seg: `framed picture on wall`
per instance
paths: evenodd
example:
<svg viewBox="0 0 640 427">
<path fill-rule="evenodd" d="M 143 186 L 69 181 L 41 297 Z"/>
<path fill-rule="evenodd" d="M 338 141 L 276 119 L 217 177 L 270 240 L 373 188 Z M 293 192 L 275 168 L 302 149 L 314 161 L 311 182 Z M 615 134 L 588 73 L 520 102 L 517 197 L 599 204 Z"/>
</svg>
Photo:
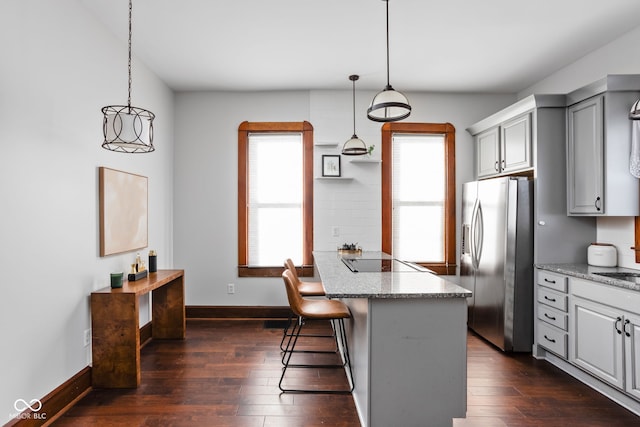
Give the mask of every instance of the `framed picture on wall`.
<svg viewBox="0 0 640 427">
<path fill-rule="evenodd" d="M 341 170 L 340 155 L 322 155 L 322 177 L 341 177 Z"/>
<path fill-rule="evenodd" d="M 99 195 L 100 257 L 140 249 L 146 247 L 148 243 L 148 178 L 143 176 L 99 166 Z"/>
</svg>

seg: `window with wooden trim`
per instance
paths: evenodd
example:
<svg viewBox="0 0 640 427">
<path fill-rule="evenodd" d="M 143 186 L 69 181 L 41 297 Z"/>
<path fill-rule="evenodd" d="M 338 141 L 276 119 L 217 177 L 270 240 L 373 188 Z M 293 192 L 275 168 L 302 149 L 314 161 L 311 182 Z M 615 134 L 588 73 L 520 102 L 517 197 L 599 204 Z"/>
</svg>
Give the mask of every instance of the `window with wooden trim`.
<svg viewBox="0 0 640 427">
<path fill-rule="evenodd" d="M 281 275 L 285 259 L 291 258 L 295 265 L 306 267 L 299 274 L 312 276 L 313 216 L 313 126 L 306 122 L 242 122 L 238 130 L 238 273 L 240 277 L 276 277 Z"/>
<path fill-rule="evenodd" d="M 455 128 L 450 124 L 405 123 L 397 122 L 383 124 L 382 132 L 382 250 L 399 259 L 417 263 L 433 270 L 439 274 L 455 274 L 456 260 L 455 230 L 456 226 L 455 213 Z"/>
</svg>

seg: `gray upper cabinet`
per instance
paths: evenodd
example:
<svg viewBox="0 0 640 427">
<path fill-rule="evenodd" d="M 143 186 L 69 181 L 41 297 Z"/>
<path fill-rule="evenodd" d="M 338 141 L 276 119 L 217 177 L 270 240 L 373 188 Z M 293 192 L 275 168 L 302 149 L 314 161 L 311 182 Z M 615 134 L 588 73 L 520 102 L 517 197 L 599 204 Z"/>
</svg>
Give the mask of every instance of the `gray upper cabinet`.
<svg viewBox="0 0 640 427">
<path fill-rule="evenodd" d="M 640 75 L 609 75 L 607 77 L 567 95 L 568 106 L 567 113 L 567 214 L 574 216 L 638 216 L 640 212 L 640 204 L 638 180 L 629 173 L 629 160 L 631 144 L 631 122 L 628 118 L 629 109 L 640 96 Z"/>
<path fill-rule="evenodd" d="M 486 177 L 498 174 L 500 173 L 500 131 L 499 127 L 494 127 L 483 132 L 475 137 L 476 155 L 476 168 L 478 177 Z"/>
<path fill-rule="evenodd" d="M 583 101 L 568 108 L 567 116 L 568 132 L 567 150 L 568 172 L 567 179 L 568 213 L 573 214 L 589 214 L 598 215 L 603 214 L 603 195 L 604 179 L 603 170 L 604 166 L 603 149 L 603 104 L 604 96 L 600 95 Z"/>
<path fill-rule="evenodd" d="M 501 125 L 501 172 L 506 173 L 523 170 L 532 167 L 531 156 L 531 114 L 526 114 L 507 121 Z"/>
<path fill-rule="evenodd" d="M 478 178 L 484 178 L 532 169 L 531 156 L 531 115 L 528 113 L 499 124 L 499 125 L 486 130 L 475 136 L 476 160 L 476 169 Z"/>
</svg>

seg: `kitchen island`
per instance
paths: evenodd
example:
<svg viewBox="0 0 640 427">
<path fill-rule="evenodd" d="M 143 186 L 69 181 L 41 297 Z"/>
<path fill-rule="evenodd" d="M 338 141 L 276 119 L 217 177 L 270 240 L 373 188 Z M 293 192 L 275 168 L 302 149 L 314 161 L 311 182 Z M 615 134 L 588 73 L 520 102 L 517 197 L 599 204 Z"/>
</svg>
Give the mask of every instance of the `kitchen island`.
<svg viewBox="0 0 640 427">
<path fill-rule="evenodd" d="M 466 417 L 466 367 L 467 299 L 471 292 L 434 274 L 422 271 L 402 268 L 379 272 L 353 272 L 345 265 L 337 252 L 315 252 L 313 257 L 328 298 L 341 299 L 351 310 L 352 320 L 346 325 L 355 386 L 353 396 L 363 427 L 414 426 L 451 426 L 453 419 Z M 381 252 L 364 252 L 357 255 L 344 255 L 349 258 L 391 260 L 390 256 Z"/>
</svg>

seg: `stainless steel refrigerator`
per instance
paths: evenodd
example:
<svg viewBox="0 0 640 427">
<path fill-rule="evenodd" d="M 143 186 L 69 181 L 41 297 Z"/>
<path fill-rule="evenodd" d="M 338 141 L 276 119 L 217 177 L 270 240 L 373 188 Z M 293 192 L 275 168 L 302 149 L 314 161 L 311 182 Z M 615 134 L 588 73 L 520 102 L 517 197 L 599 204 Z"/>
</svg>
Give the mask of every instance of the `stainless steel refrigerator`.
<svg viewBox="0 0 640 427">
<path fill-rule="evenodd" d="M 532 226 L 533 182 L 525 178 L 503 177 L 462 184 L 462 214 L 460 280 L 462 286 L 473 292 L 473 297 L 468 299 L 469 309 L 468 326 L 487 340 L 504 351 L 528 352 L 532 350 L 533 332 L 533 231 Z"/>
</svg>

